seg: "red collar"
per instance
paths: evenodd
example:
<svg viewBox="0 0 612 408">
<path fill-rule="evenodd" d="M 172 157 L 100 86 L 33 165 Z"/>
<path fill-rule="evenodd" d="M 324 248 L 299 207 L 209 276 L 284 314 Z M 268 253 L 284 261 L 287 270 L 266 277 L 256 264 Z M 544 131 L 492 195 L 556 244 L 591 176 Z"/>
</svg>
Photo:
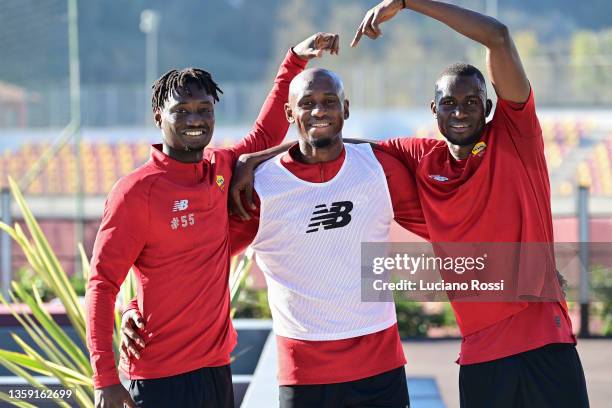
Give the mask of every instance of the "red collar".
<svg viewBox="0 0 612 408">
<path fill-rule="evenodd" d="M 332 179 L 339 171 L 345 159 L 346 153 L 344 146 L 341 153 L 336 159 L 325 162 L 308 164 L 296 160 L 295 158 L 299 149 L 299 145 L 297 145 L 291 147 L 288 152 L 281 156 L 281 164 L 296 176 L 303 180 L 314 183 L 326 182 Z"/>
<path fill-rule="evenodd" d="M 204 159 L 194 163 L 186 163 L 175 160 L 162 152 L 162 144 L 155 144 L 151 146 L 150 161 L 154 166 L 165 171 L 173 181 L 186 185 L 191 185 L 201 183 L 208 169 L 209 161 Z"/>
</svg>

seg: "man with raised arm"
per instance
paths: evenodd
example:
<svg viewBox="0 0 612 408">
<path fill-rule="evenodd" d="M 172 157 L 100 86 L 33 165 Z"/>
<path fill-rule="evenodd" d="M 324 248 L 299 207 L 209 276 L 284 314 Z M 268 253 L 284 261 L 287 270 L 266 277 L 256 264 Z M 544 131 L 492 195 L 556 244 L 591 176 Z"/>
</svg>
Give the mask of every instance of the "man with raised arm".
<svg viewBox="0 0 612 408">
<path fill-rule="evenodd" d="M 281 408 L 406 407 L 409 402 L 404 366 L 406 362 L 399 336 L 393 302 L 362 302 L 362 286 L 360 258 L 361 242 L 387 242 L 391 222 L 395 219 L 399 224 L 424 237 L 427 233 L 412 176 L 398 160 L 383 151 L 373 151 L 369 144 L 352 145 L 343 143 L 342 134 L 344 122 L 349 116 L 349 105 L 341 79 L 333 72 L 323 69 L 309 69 L 297 76 L 291 83 L 286 115 L 289 122 L 296 125 L 300 141 L 283 154 L 276 155 L 282 148 L 254 154 L 249 159 L 258 163 L 273 156 L 257 169 L 255 177 L 255 198 L 259 207 L 247 222 L 241 222 L 234 217 L 230 222 L 230 245 L 237 251 L 251 243 L 266 278 L 277 344 L 280 404 Z M 124 339 L 129 349 L 138 352 L 134 340 L 139 341 L 128 319 L 138 319 L 137 313 L 123 316 Z"/>
<path fill-rule="evenodd" d="M 240 154 L 261 150 L 281 143 L 289 126 L 283 114 L 290 81 L 305 68 L 307 60 L 322 55 L 323 51 L 338 52 L 338 35 L 319 33 L 308 38 L 288 52 L 278 72 L 274 85 L 250 133 L 233 147 L 209 149 L 215 121 L 214 106 L 221 92 L 209 73 L 195 68 L 169 71 L 154 83 L 152 101 L 154 120 L 162 135 L 162 144 L 152 146 L 150 160 L 117 183 L 109 194 L 94 247 L 86 296 L 88 323 L 87 337 L 94 377 L 96 407 L 201 407 L 234 407 L 229 355 L 236 343 L 236 334 L 231 324 L 228 286 L 229 252 L 227 194 L 235 162 Z M 143 340 L 147 347 L 138 359 L 121 359 L 120 370 L 131 380 L 129 394 L 119 381 L 113 350 L 114 305 L 119 288 L 132 266 L 138 283 L 137 299 L 148 333 Z"/>
<path fill-rule="evenodd" d="M 486 119 L 492 109 L 492 102 L 487 98 L 486 83 L 479 70 L 469 64 L 453 64 L 442 72 L 437 81 L 431 108 L 445 141 L 425 139 L 398 139 L 382 142 L 381 148 L 403 161 L 414 174 L 430 236 L 431 242 L 465 242 L 478 243 L 497 242 L 520 243 L 524 247 L 531 243 L 554 243 L 553 236 L 549 181 L 541 129 L 536 115 L 533 92 L 507 27 L 493 18 L 452 5 L 430 0 L 385 0 L 367 12 L 351 45 L 356 46 L 363 34 L 374 40 L 381 35 L 380 25 L 405 9 L 431 17 L 486 47 L 487 69 L 498 99 L 493 119 L 487 124 Z M 586 385 L 565 301 L 552 302 L 494 302 L 488 303 L 452 302 L 463 338 L 459 360 L 461 407 L 474 407 L 589 407 Z M 534 276 L 534 282 L 550 286 L 558 285 L 553 259 L 545 270 L 519 271 Z M 551 257 L 550 253 L 542 250 L 541 257 Z M 539 289 L 533 286 L 533 294 L 537 298 Z"/>
</svg>

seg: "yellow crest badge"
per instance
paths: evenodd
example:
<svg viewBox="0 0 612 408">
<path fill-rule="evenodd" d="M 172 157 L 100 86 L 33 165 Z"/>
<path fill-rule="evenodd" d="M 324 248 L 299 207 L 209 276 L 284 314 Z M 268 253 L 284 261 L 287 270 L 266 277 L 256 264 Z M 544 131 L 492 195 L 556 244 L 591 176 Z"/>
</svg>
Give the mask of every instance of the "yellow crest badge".
<svg viewBox="0 0 612 408">
<path fill-rule="evenodd" d="M 479 156 L 481 156 L 486 148 L 487 147 L 486 143 L 481 141 L 476 144 L 471 151 L 472 155 Z"/>
<path fill-rule="evenodd" d="M 224 178 L 222 175 L 217 175 L 216 178 L 216 183 L 223 192 L 225 183 Z"/>
</svg>

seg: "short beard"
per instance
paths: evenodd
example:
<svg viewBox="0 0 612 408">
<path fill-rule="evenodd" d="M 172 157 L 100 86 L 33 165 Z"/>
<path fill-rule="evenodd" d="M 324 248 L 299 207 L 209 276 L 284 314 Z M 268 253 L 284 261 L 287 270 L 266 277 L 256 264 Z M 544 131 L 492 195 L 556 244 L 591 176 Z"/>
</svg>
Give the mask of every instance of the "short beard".
<svg viewBox="0 0 612 408">
<path fill-rule="evenodd" d="M 473 134 L 462 140 L 457 140 L 444 134 L 443 135 L 447 141 L 454 145 L 459 146 L 469 146 L 477 143 L 480 139 L 482 137 L 485 125 L 485 121 L 481 122 L 483 123 L 479 123 L 478 127 Z"/>
<path fill-rule="evenodd" d="M 315 139 L 310 141 L 310 143 L 313 147 L 318 148 L 326 148 L 330 146 L 331 146 L 333 139 L 331 138 L 325 138 L 323 139 Z"/>
<path fill-rule="evenodd" d="M 186 152 L 190 152 L 201 151 L 205 149 L 206 145 L 198 146 L 191 146 L 185 145 L 183 150 Z"/>
<path fill-rule="evenodd" d="M 447 141 L 454 145 L 461 146 L 467 146 L 475 144 L 480 138 L 481 136 L 481 132 L 478 132 L 474 134 L 463 140 L 457 140 L 446 135 L 442 135 L 445 137 Z"/>
</svg>

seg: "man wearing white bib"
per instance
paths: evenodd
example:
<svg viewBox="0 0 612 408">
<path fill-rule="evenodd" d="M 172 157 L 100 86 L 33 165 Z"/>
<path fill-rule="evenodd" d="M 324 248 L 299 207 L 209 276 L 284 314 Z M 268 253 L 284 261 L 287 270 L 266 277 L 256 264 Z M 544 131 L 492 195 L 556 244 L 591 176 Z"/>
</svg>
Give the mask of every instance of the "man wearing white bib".
<svg viewBox="0 0 612 408">
<path fill-rule="evenodd" d="M 342 144 L 342 127 L 349 114 L 349 103 L 344 97 L 342 81 L 335 73 L 321 69 L 310 69 L 292 80 L 286 112 L 289 122 L 295 124 L 299 133 L 299 143 L 288 151 L 265 162 L 256 169 L 254 185 L 260 207 L 246 224 L 231 226 L 232 247 L 240 247 L 248 243 L 256 231 L 252 245 L 259 265 L 265 275 L 278 346 L 280 395 L 280 407 L 404 407 L 409 405 L 404 368 L 405 360 L 397 328 L 395 309 L 393 302 L 361 302 L 361 242 L 387 242 L 392 220 L 422 236 L 428 237 L 411 175 L 396 159 L 367 145 Z M 249 158 L 257 163 L 267 155 L 263 153 Z"/>
</svg>

